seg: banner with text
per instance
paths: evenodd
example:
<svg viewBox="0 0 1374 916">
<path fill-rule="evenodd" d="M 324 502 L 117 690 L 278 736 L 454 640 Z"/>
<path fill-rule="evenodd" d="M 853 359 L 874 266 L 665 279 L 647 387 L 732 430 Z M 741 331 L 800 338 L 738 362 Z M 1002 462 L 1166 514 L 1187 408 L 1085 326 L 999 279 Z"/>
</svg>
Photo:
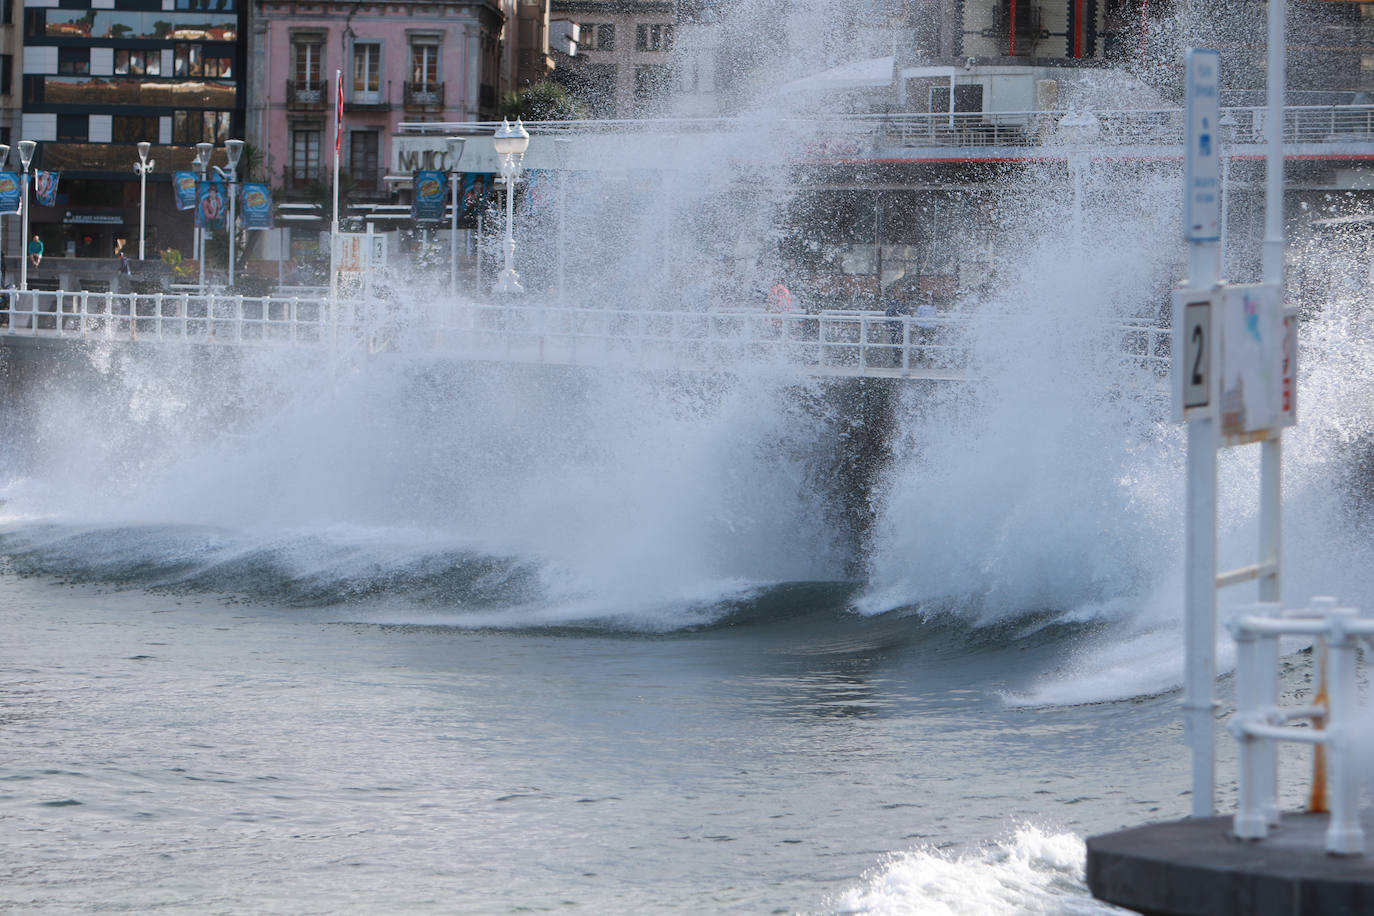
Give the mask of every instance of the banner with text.
<svg viewBox="0 0 1374 916">
<path fill-rule="evenodd" d="M 412 218 L 417 222 L 428 221 L 436 222 L 444 220 L 445 196 L 447 188 L 447 179 L 443 172 L 436 170 L 417 170 L 414 175 L 413 186 Z"/>
<path fill-rule="evenodd" d="M 192 210 L 196 208 L 196 175 L 190 171 L 176 171 L 173 175 L 173 186 L 177 210 L 181 211 Z"/>
<path fill-rule="evenodd" d="M 243 224 L 245 229 L 273 229 L 272 200 L 270 188 L 264 183 L 245 183 L 242 187 Z"/>
<path fill-rule="evenodd" d="M 18 212 L 20 207 L 21 191 L 20 177 L 17 173 L 9 172 L 0 172 L 0 213 L 9 212 Z"/>
</svg>

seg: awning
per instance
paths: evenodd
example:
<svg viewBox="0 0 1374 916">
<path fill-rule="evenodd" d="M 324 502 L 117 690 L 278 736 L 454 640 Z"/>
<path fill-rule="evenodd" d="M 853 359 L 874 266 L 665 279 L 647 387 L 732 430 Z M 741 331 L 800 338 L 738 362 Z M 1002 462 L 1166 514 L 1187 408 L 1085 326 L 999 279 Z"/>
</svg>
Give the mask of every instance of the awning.
<svg viewBox="0 0 1374 916">
<path fill-rule="evenodd" d="M 829 91 L 860 88 L 876 88 L 889 86 L 893 83 L 894 55 L 878 58 L 852 62 L 785 84 L 782 88 L 783 93 L 806 91 Z"/>
</svg>

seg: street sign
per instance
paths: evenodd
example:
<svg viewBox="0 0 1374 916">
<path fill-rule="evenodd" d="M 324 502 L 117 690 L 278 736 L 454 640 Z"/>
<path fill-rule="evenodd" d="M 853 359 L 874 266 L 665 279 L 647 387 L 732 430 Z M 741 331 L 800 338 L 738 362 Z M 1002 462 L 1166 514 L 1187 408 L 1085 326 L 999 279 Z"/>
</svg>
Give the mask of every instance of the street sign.
<svg viewBox="0 0 1374 916">
<path fill-rule="evenodd" d="M 1185 237 L 1190 242 L 1219 241 L 1221 204 L 1220 157 L 1218 129 L 1219 113 L 1219 54 L 1215 50 L 1191 49 L 1187 52 L 1186 113 L 1185 153 L 1184 157 L 1185 195 L 1184 217 Z"/>
<path fill-rule="evenodd" d="M 1221 357 L 1219 368 L 1221 434 L 1234 442 L 1237 437 L 1253 438 L 1278 426 L 1281 418 L 1284 334 L 1279 291 L 1275 284 L 1230 285 L 1223 289 L 1220 321 Z"/>
<path fill-rule="evenodd" d="M 1175 419 L 1182 421 L 1213 417 L 1213 373 L 1215 345 L 1213 330 L 1213 300 L 1211 292 L 1182 290 L 1175 293 L 1173 308 L 1175 318 L 1174 325 L 1173 366 Z"/>
</svg>

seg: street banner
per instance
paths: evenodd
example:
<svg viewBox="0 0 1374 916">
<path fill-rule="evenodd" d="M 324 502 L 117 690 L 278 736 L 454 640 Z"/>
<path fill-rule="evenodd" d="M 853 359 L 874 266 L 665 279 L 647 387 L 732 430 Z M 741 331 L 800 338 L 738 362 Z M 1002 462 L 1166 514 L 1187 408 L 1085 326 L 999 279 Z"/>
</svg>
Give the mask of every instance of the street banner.
<svg viewBox="0 0 1374 916">
<path fill-rule="evenodd" d="M 177 210 L 182 211 L 195 209 L 196 203 L 196 175 L 190 171 L 176 171 L 173 175 L 173 187 Z"/>
<path fill-rule="evenodd" d="M 0 172 L 0 213 L 11 212 L 18 212 L 20 207 L 21 191 L 20 177 L 17 173 L 9 172 Z"/>
<path fill-rule="evenodd" d="M 34 193 L 38 204 L 45 207 L 51 207 L 56 206 L 56 199 L 60 173 L 51 171 L 35 170 L 34 187 Z"/>
<path fill-rule="evenodd" d="M 201 228 L 215 231 L 222 230 L 225 225 L 226 198 L 222 180 L 217 177 L 207 179 L 200 184 L 197 211 L 197 225 Z"/>
<path fill-rule="evenodd" d="M 446 177 L 442 171 L 434 170 L 418 170 L 414 173 L 413 186 L 412 218 L 416 221 L 429 221 L 438 222 L 443 220 L 445 207 Z"/>
<path fill-rule="evenodd" d="M 264 183 L 245 183 L 242 187 L 242 201 L 243 223 L 245 229 L 273 229 L 272 198 L 270 188 Z"/>
<path fill-rule="evenodd" d="M 487 198 L 494 183 L 495 173 L 464 173 L 460 201 L 459 228 L 476 229 L 479 214 L 486 208 Z"/>
<path fill-rule="evenodd" d="M 527 212 L 534 215 L 550 211 L 556 205 L 558 176 L 555 171 L 546 169 L 529 169 L 525 171 L 527 176 L 526 199 Z"/>
</svg>

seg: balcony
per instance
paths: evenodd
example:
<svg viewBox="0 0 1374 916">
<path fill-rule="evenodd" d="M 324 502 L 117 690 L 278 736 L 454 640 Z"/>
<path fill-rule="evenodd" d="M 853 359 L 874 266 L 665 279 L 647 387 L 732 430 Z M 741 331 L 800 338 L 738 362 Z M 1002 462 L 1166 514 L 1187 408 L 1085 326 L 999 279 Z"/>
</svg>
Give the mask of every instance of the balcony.
<svg viewBox="0 0 1374 916">
<path fill-rule="evenodd" d="M 346 97 L 344 108 L 348 111 L 362 112 L 371 111 L 387 111 L 391 108 L 390 94 L 392 87 L 391 81 L 387 81 L 384 87 L 374 90 L 362 90 L 355 87 L 350 95 Z"/>
<path fill-rule="evenodd" d="M 444 90 L 445 84 L 441 82 L 404 82 L 403 87 L 403 105 L 406 112 L 434 112 L 441 111 L 444 107 Z"/>
<path fill-rule="evenodd" d="M 323 111 L 328 107 L 329 95 L 326 81 L 300 81 L 288 78 L 286 89 L 286 100 L 288 110 L 302 111 Z"/>
</svg>

